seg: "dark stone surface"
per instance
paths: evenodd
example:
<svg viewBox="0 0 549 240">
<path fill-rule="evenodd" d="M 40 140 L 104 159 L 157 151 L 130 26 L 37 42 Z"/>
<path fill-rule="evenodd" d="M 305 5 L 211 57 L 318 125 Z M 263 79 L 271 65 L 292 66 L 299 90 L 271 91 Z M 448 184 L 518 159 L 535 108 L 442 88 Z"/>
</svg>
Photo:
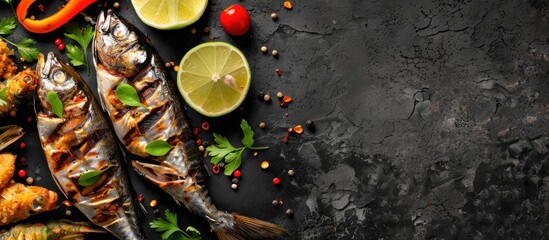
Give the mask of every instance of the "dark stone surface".
<svg viewBox="0 0 549 240">
<path fill-rule="evenodd" d="M 248 153 L 242 167 L 243 176 L 237 192 L 230 189 L 230 177 L 213 176 L 208 179 L 209 192 L 218 207 L 282 224 L 292 232 L 292 239 L 547 239 L 549 228 L 548 210 L 549 186 L 548 135 L 549 97 L 549 0 L 505 0 L 329 1 L 294 1 L 294 10 L 283 9 L 281 1 L 241 1 L 252 17 L 252 37 L 231 38 L 223 32 L 217 19 L 222 9 L 236 1 L 212 1 L 204 17 L 195 26 L 200 34 L 192 35 L 189 30 L 160 31 L 144 26 L 135 15 L 129 2 L 123 1 L 120 13 L 148 33 L 165 61 L 180 60 L 187 50 L 213 36 L 216 41 L 226 41 L 236 45 L 245 53 L 252 67 L 253 80 L 250 92 L 241 110 L 217 119 L 204 118 L 192 110 L 187 111 L 194 125 L 209 120 L 213 131 L 229 136 L 236 143 L 240 137 L 238 122 L 245 117 L 256 130 L 257 141 L 272 148 L 255 158 Z M 178 211 L 182 224 L 198 226 L 208 240 L 213 238 L 205 222 L 174 203 L 167 195 L 143 181 L 131 170 L 136 191 L 161 200 L 161 209 L 168 208 Z M 42 181 L 37 183 L 54 188 L 36 138 L 31 133 L 24 138 L 30 147 L 20 154 L 33 162 L 29 169 L 41 169 Z M 266 104 L 254 97 L 260 89 L 274 96 L 279 90 L 295 99 L 288 108 L 280 108 L 276 102 Z M 288 145 L 282 142 L 288 127 L 305 123 L 309 118 L 315 122 L 316 131 L 290 137 Z M 41 39 L 43 51 L 54 50 L 53 41 L 59 33 L 35 37 Z M 258 49 L 263 45 L 281 52 L 278 59 L 263 55 Z M 150 210 L 143 224 L 151 240 L 159 237 L 147 229 L 147 223 L 157 215 Z M 23 113 L 16 119 L 1 119 L 1 125 L 19 122 L 31 113 Z M 258 165 L 263 160 L 271 161 L 271 169 L 263 172 Z M 64 208 L 40 218 L 63 217 Z M 284 207 L 272 208 L 271 200 L 284 199 Z M 270 181 L 275 175 L 282 179 L 281 187 L 274 187 Z M 20 28 L 10 39 L 19 40 L 26 33 Z M 294 209 L 294 218 L 287 218 L 284 213 L 286 208 Z M 34 123 L 23 123 L 28 132 L 34 132 Z M 260 131 L 256 125 L 264 120 L 268 128 Z M 271 12 L 278 12 L 279 20 L 275 22 L 270 19 Z M 0 16 L 11 14 L 3 3 Z M 297 174 L 291 178 L 285 173 L 294 168 Z M 211 131 L 202 135 L 211 142 Z M 275 74 L 274 68 L 282 69 L 281 77 Z M 92 73 L 88 82 L 95 89 Z M 200 31 L 208 25 L 209 35 Z"/>
</svg>

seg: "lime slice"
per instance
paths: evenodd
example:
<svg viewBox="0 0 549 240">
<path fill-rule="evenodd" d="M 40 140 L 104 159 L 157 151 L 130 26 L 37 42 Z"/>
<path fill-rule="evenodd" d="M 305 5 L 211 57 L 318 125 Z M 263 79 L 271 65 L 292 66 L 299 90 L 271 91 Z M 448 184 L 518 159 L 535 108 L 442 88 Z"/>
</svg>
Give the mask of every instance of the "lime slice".
<svg viewBox="0 0 549 240">
<path fill-rule="evenodd" d="M 180 92 L 187 103 L 194 109 L 205 116 L 214 117 L 226 114 L 237 108 L 244 100 L 249 89 L 251 78 L 250 68 L 246 59 L 242 52 L 235 47 L 227 43 L 219 42 L 209 42 L 197 46 L 192 49 L 185 55 L 181 61 L 179 70 L 177 74 L 177 84 Z"/>
<path fill-rule="evenodd" d="M 176 29 L 185 27 L 197 21 L 203 14 L 207 6 L 208 0 L 131 0 L 131 1 L 138 16 L 145 24 L 158 29 Z"/>
</svg>

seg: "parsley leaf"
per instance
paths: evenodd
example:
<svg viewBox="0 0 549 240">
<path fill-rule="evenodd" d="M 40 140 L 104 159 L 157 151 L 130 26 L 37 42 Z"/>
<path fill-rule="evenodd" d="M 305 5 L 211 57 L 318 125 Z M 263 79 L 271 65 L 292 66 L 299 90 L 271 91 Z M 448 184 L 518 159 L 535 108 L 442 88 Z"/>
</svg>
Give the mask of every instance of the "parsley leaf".
<svg viewBox="0 0 549 240">
<path fill-rule="evenodd" d="M 24 38 L 24 39 L 19 42 L 19 43 L 15 45 L 17 48 L 22 58 L 26 61 L 32 62 L 37 59 L 38 59 L 38 56 L 40 53 L 38 49 L 34 47 L 31 47 L 37 42 L 35 40 L 28 38 Z"/>
<path fill-rule="evenodd" d="M 90 43 L 93 38 L 94 32 L 92 26 L 88 25 L 81 29 L 76 22 L 70 22 L 66 24 L 65 29 L 67 33 L 63 35 L 73 40 L 80 46 L 81 50 L 77 51 L 75 50 L 76 46 L 73 45 L 74 47 L 72 51 L 68 51 L 66 55 L 70 58 L 72 66 L 85 66 L 89 73 L 89 65 L 87 59 L 87 50 Z"/>
<path fill-rule="evenodd" d="M 0 106 L 4 105 L 8 102 L 5 101 L 7 97 L 7 92 L 8 88 L 6 87 L 5 87 L 0 90 Z"/>
<path fill-rule="evenodd" d="M 86 64 L 84 57 L 84 56 L 81 51 L 77 46 L 73 45 L 66 45 L 67 53 L 68 58 L 69 56 L 70 62 L 73 66 L 81 66 Z"/>
<path fill-rule="evenodd" d="M 242 119 L 240 126 L 243 132 L 244 136 L 241 141 L 244 146 L 237 148 L 232 145 L 227 138 L 219 134 L 214 133 L 214 140 L 216 144 L 207 147 L 208 155 L 212 157 L 210 161 L 213 164 L 217 164 L 224 160 L 225 160 L 226 166 L 225 164 L 224 175 L 230 176 L 234 171 L 240 167 L 242 160 L 242 155 L 245 149 L 258 150 L 265 150 L 270 147 L 253 147 L 254 141 L 254 133 L 246 120 Z"/>
<path fill-rule="evenodd" d="M 16 25 L 15 21 L 15 17 L 10 17 L 12 18 L 4 18 L 0 20 L 0 34 L 4 35 L 8 35 L 13 33 L 17 25 Z"/>
<path fill-rule="evenodd" d="M 156 231 L 163 234 L 161 234 L 162 240 L 174 239 L 179 240 L 201 240 L 200 232 L 195 228 L 191 226 L 187 227 L 185 231 L 179 228 L 177 221 L 177 214 L 173 213 L 167 209 L 165 212 L 165 219 L 158 218 L 150 223 L 150 227 Z"/>
</svg>

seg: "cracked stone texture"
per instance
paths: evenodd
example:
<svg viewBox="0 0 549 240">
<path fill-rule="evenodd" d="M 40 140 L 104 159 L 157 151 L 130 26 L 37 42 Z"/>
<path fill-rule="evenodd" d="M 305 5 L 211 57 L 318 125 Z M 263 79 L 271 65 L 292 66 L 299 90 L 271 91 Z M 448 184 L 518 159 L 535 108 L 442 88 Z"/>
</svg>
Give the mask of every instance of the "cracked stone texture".
<svg viewBox="0 0 549 240">
<path fill-rule="evenodd" d="M 236 144 L 241 136 L 238 125 L 241 118 L 246 118 L 256 130 L 256 143 L 272 147 L 255 158 L 247 152 L 242 168 L 243 175 L 237 192 L 230 190 L 230 178 L 214 175 L 208 179 L 208 187 L 213 200 L 220 208 L 275 222 L 289 229 L 294 239 L 548 239 L 549 217 L 549 134 L 546 127 L 549 114 L 549 0 L 427 0 L 405 1 L 401 0 L 293 1 L 294 9 L 289 11 L 282 7 L 282 1 L 241 1 L 252 17 L 251 36 L 236 38 L 225 35 L 218 21 L 218 13 L 234 1 L 213 0 L 203 17 L 195 26 L 200 33 L 194 35 L 187 29 L 172 31 L 158 31 L 142 25 L 128 2 L 123 2 L 120 12 L 148 34 L 165 61 L 180 60 L 186 51 L 209 38 L 234 44 L 246 54 L 252 68 L 253 80 L 249 95 L 240 110 L 220 118 L 204 118 L 189 108 L 187 113 L 195 127 L 205 120 L 211 123 L 212 131 L 226 135 Z M 130 171 L 137 192 L 146 194 L 146 199 L 159 198 L 161 211 L 166 208 L 178 210 L 182 224 L 198 226 L 206 239 L 214 239 L 205 222 L 174 203 L 168 197 Z M 288 108 L 280 108 L 276 100 L 267 105 L 256 97 L 258 91 L 265 91 L 274 97 L 279 90 L 295 99 Z M 290 137 L 288 145 L 282 142 L 288 128 L 309 120 L 315 121 L 316 131 Z M 149 211 L 142 225 L 151 239 L 159 237 L 147 227 L 148 221 L 162 214 Z M 264 45 L 281 52 L 278 59 L 264 55 L 258 50 Z M 54 50 L 53 35 L 40 40 L 44 49 Z M 32 146 L 40 146 L 32 136 L 33 126 L 29 123 L 26 127 L 31 134 L 24 139 Z M 261 160 L 270 160 L 271 168 L 266 172 L 258 168 Z M 28 150 L 22 155 L 40 160 L 41 153 Z M 272 199 L 283 199 L 284 205 L 276 208 L 271 205 Z M 270 181 L 276 176 L 281 178 L 282 186 L 274 187 Z M 294 209 L 294 218 L 285 217 L 286 208 Z M 269 19 L 272 12 L 278 12 L 279 21 Z M 295 169 L 295 177 L 287 177 L 287 169 Z M 264 121 L 268 127 L 263 131 L 256 127 Z M 44 176 L 43 185 L 56 186 Z M 209 132 L 203 134 L 204 140 L 213 141 Z M 276 67 L 282 71 L 281 77 L 275 74 Z M 62 211 L 50 215 L 62 217 Z M 208 25 L 209 34 L 201 32 Z M 37 163 L 44 171 L 45 163 Z"/>
</svg>

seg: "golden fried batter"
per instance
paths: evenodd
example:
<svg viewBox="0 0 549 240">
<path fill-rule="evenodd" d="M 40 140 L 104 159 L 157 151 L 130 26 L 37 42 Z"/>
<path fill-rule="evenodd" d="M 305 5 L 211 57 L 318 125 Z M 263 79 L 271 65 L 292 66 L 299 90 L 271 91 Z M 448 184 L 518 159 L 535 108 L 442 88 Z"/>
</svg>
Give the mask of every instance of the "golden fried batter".
<svg viewBox="0 0 549 240">
<path fill-rule="evenodd" d="M 6 97 L 0 103 L 0 116 L 7 114 L 11 111 L 16 109 L 20 103 L 22 98 L 27 94 L 31 92 L 36 88 L 38 80 L 38 76 L 30 67 L 24 70 L 11 77 L 6 81 L 5 85 L 0 81 L 0 90 L 7 86 Z"/>
<path fill-rule="evenodd" d="M 13 54 L 13 50 L 9 49 L 5 42 L 1 39 L 0 40 L 0 80 L 3 79 L 7 79 L 15 74 L 17 67 L 10 56 L 14 55 Z"/>
<path fill-rule="evenodd" d="M 12 154 L 8 153 L 0 153 L 0 191 L 6 187 L 12 177 L 14 173 L 16 156 Z"/>
<path fill-rule="evenodd" d="M 28 187 L 22 184 L 16 183 L 9 185 L 0 192 L 0 226 L 17 222 L 26 219 L 32 215 L 55 209 L 55 205 L 58 197 L 56 193 L 41 187 L 33 186 Z"/>
</svg>

